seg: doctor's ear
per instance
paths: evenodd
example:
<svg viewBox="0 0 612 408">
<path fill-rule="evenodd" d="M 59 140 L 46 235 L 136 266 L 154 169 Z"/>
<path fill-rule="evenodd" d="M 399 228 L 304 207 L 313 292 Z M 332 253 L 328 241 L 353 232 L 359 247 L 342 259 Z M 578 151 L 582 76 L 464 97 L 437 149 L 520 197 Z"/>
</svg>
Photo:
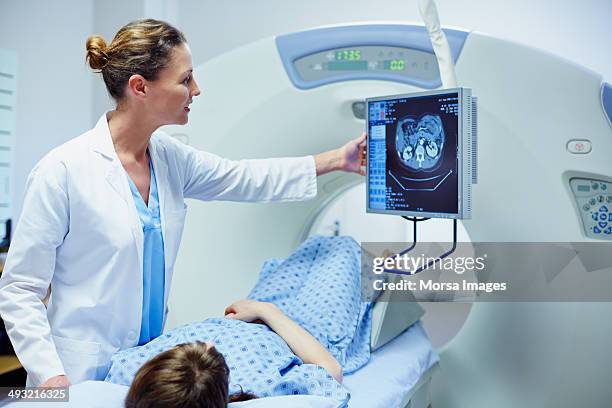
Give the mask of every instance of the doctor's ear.
<svg viewBox="0 0 612 408">
<path fill-rule="evenodd" d="M 146 92 L 146 80 L 143 76 L 138 74 L 133 74 L 128 80 L 127 88 L 130 94 L 139 97 L 145 96 Z"/>
</svg>

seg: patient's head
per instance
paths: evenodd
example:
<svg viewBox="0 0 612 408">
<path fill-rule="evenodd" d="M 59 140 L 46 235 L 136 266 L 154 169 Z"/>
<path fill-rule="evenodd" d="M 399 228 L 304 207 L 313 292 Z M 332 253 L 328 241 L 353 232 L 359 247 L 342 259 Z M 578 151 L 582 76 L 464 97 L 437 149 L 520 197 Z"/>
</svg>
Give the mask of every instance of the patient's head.
<svg viewBox="0 0 612 408">
<path fill-rule="evenodd" d="M 229 369 L 223 356 L 211 345 L 199 342 L 177 346 L 158 355 L 143 365 L 137 373 L 128 392 L 125 403 L 126 408 L 143 408 L 174 407 L 187 408 L 204 407 L 217 408 L 226 407 L 228 402 L 241 401 L 256 398 L 253 394 L 242 393 L 228 396 Z"/>
</svg>

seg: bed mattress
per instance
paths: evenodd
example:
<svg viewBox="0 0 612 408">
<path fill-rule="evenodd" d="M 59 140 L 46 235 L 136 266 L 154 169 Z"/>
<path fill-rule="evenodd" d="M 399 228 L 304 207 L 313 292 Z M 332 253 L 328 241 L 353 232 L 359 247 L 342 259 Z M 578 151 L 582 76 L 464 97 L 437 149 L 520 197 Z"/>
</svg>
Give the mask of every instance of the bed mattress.
<svg viewBox="0 0 612 408">
<path fill-rule="evenodd" d="M 350 390 L 351 398 L 348 404 L 349 408 L 401 407 L 407 395 L 420 379 L 423 374 L 439 361 L 428 337 L 420 322 L 417 322 L 400 335 L 380 349 L 373 353 L 367 365 L 353 374 L 345 376 L 343 383 Z"/>
</svg>

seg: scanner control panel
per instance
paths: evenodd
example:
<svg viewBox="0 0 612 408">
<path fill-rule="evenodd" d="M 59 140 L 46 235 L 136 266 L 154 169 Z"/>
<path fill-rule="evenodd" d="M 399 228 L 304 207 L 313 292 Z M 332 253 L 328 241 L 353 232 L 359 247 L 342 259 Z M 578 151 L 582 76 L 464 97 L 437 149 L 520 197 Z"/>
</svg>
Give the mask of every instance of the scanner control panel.
<svg viewBox="0 0 612 408">
<path fill-rule="evenodd" d="M 578 208 L 580 212 L 584 230 L 587 237 L 605 240 L 612 240 L 612 183 L 595 179 L 583 178 L 571 178 L 570 183 L 571 189 L 576 200 Z"/>
</svg>

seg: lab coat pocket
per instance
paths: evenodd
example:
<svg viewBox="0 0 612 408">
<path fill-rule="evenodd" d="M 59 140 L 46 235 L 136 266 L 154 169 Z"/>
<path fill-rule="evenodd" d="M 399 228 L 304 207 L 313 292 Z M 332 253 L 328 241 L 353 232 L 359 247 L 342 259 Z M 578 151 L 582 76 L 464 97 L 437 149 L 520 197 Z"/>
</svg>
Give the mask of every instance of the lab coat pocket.
<svg viewBox="0 0 612 408">
<path fill-rule="evenodd" d="M 101 347 L 100 343 L 70 339 L 63 337 L 53 335 L 53 340 L 67 376 L 71 383 L 74 384 L 88 380 L 95 380 L 99 362 Z"/>
</svg>

